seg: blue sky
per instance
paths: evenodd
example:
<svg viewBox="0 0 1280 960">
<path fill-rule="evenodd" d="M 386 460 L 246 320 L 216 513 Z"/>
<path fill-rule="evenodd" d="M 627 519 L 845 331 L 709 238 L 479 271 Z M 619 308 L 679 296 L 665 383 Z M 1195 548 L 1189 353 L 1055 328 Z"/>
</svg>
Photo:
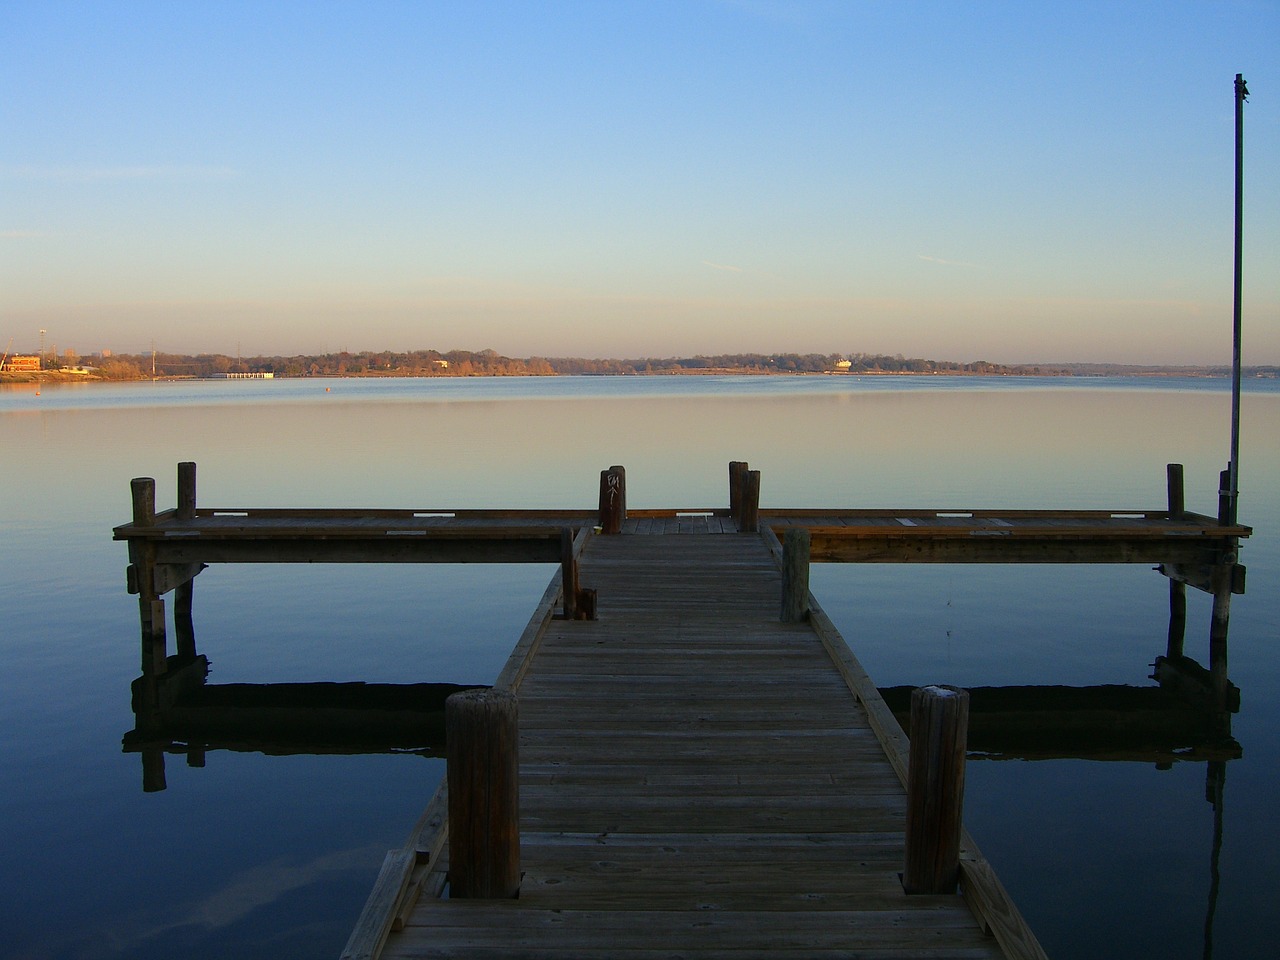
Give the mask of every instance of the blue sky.
<svg viewBox="0 0 1280 960">
<path fill-rule="evenodd" d="M 507 355 L 663 356 L 729 352 L 885 352 L 963 361 L 1230 362 L 1235 73 L 1246 75 L 1245 363 L 1280 362 L 1280 1 L 1067 3 L 805 2 L 706 0 L 623 2 L 5 2 L 0 18 L 0 339 L 33 350 L 40 328 L 60 350 L 298 353 L 347 349 L 494 349 Z"/>
</svg>

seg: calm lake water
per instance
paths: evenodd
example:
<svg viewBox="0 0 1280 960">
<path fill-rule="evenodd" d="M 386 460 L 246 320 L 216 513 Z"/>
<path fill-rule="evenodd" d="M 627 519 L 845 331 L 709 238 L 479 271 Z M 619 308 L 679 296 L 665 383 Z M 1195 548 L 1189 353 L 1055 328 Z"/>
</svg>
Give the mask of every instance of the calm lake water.
<svg viewBox="0 0 1280 960">
<path fill-rule="evenodd" d="M 0 541 L 0 742 L 1 956 L 14 958 L 337 957 L 388 849 L 401 845 L 442 774 L 442 761 L 412 755 L 282 756 L 212 750 L 203 768 L 169 757 L 166 791 L 143 793 L 139 755 L 123 753 L 120 739 L 133 725 L 128 686 L 139 670 L 137 602 L 125 592 L 126 549 L 110 532 L 130 517 L 129 478 L 157 477 L 159 507 L 174 505 L 176 463 L 197 461 L 202 506 L 593 507 L 601 468 L 626 465 L 631 506 L 715 507 L 727 503 L 727 462 L 744 459 L 761 471 L 764 506 L 1163 508 L 1165 463 L 1185 463 L 1189 509 L 1215 514 L 1217 477 L 1227 460 L 1230 396 L 1225 381 L 894 378 L 652 378 L 239 381 L 0 388 L 3 512 Z M 1244 754 L 1227 765 L 1218 856 L 1203 762 L 975 761 L 969 765 L 965 820 L 1052 957 L 1203 957 L 1269 957 L 1279 939 L 1280 671 L 1273 646 L 1280 635 L 1280 383 L 1249 381 L 1243 403 L 1240 518 L 1256 530 L 1242 550 L 1249 592 L 1232 603 L 1230 676 L 1243 693 L 1232 731 Z M 1145 684 L 1167 634 L 1167 581 L 1145 566 L 847 566 L 816 566 L 812 588 L 878 684 Z M 196 638 L 217 683 L 327 680 L 492 682 L 554 570 L 540 566 L 250 566 L 212 566 L 195 587 Z M 1187 654 L 1207 662 L 1209 598 L 1188 592 Z"/>
</svg>

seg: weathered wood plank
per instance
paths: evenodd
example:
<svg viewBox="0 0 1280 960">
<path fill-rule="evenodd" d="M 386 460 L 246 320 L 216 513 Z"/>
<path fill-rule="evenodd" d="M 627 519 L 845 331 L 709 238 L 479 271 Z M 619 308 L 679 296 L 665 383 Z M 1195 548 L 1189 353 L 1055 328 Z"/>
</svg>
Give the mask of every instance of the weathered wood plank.
<svg viewBox="0 0 1280 960">
<path fill-rule="evenodd" d="M 355 928 L 341 955 L 341 960 L 371 960 L 378 957 L 389 933 L 401 899 L 408 885 L 410 874 L 417 860 L 412 850 L 394 850 L 388 852 L 372 891 L 362 911 Z"/>
</svg>

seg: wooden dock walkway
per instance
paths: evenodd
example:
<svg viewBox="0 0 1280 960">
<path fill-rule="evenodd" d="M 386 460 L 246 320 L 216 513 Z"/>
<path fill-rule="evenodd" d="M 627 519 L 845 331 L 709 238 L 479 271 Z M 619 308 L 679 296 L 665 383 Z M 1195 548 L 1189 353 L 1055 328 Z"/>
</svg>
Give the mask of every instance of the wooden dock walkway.
<svg viewBox="0 0 1280 960">
<path fill-rule="evenodd" d="M 1171 587 L 1168 656 L 1156 659 L 1159 680 L 1204 696 L 1220 730 L 1228 732 L 1233 690 L 1227 678 L 1226 640 L 1230 597 L 1245 590 L 1236 548 L 1249 527 L 1185 510 L 1180 466 L 1169 465 L 1168 508 L 1135 510 L 942 510 L 760 509 L 758 472 L 730 463 L 729 509 L 627 509 L 623 468 L 602 471 L 599 510 L 311 510 L 196 507 L 194 463 L 179 464 L 177 508 L 156 512 L 154 479 L 133 480 L 133 520 L 113 531 L 129 548 L 128 588 L 139 598 L 143 672 L 133 686 L 139 736 L 158 736 L 184 694 L 204 682 L 208 660 L 195 652 L 192 582 L 211 563 L 542 562 L 560 566 L 495 687 L 518 697 L 521 880 L 517 899 L 449 898 L 448 791 L 442 786 L 404 848 L 390 852 L 343 958 L 544 957 L 1043 957 L 1043 953 L 970 836 L 960 837 L 959 893 L 904 893 L 907 740 L 894 716 L 807 588 L 808 562 L 1157 563 Z M 1181 654 L 1187 585 L 1213 594 L 1208 670 Z M 165 595 L 171 591 L 176 653 L 168 653 Z M 144 750 L 144 785 L 162 789 L 162 767 L 148 775 Z"/>
<path fill-rule="evenodd" d="M 825 616 L 815 608 L 807 622 L 779 622 L 781 575 L 766 535 L 592 537 L 582 556 L 582 578 L 599 592 L 598 620 L 554 620 L 545 601 L 499 681 L 519 697 L 521 865 L 523 876 L 517 900 L 441 900 L 448 866 L 440 796 L 409 847 L 427 861 L 413 880 L 418 899 L 379 954 L 354 937 L 346 955 L 393 958 L 752 957 L 963 957 L 1040 956 L 1039 948 L 970 840 L 962 851 L 964 889 L 985 914 L 980 920 L 962 895 L 908 895 L 903 892 L 905 738 Z M 400 892 L 375 891 L 363 928 L 387 921 Z M 393 890 L 408 882 L 414 862 L 403 856 L 382 883 Z"/>
</svg>

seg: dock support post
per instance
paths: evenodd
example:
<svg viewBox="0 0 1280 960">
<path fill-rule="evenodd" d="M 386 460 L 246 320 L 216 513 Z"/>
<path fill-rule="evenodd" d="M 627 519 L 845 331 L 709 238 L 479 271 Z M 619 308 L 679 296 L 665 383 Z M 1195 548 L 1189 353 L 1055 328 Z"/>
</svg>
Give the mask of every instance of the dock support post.
<svg viewBox="0 0 1280 960">
<path fill-rule="evenodd" d="M 567 620 L 596 620 L 597 593 L 592 589 L 584 590 L 580 588 L 578 557 L 579 543 L 572 529 L 567 527 L 561 529 L 561 556 L 562 578 L 563 618 Z"/>
<path fill-rule="evenodd" d="M 759 518 L 758 520 L 761 471 L 755 470 L 745 470 L 741 492 L 740 515 L 738 519 L 738 527 L 740 533 L 758 533 Z"/>
<path fill-rule="evenodd" d="M 196 512 L 196 464 L 192 462 L 180 462 L 177 467 L 177 507 L 175 513 L 175 518 L 181 520 L 190 520 L 195 518 Z"/>
<path fill-rule="evenodd" d="M 911 697 L 910 746 L 908 773 L 905 865 L 903 884 L 906 894 L 941 894 L 955 892 L 958 880 L 969 697 L 968 691 L 948 686 L 929 686 L 915 689 Z"/>
<path fill-rule="evenodd" d="M 1231 482 L 1231 474 L 1229 470 L 1220 471 L 1218 517 L 1218 525 L 1227 526 L 1233 523 L 1231 515 L 1232 509 L 1232 499 L 1230 486 Z"/>
<path fill-rule="evenodd" d="M 561 554 L 563 609 L 564 620 L 577 620 L 577 605 L 579 593 L 579 582 L 577 561 L 574 549 L 574 536 L 571 528 L 561 528 Z"/>
<path fill-rule="evenodd" d="M 807 527 L 791 527 L 786 530 L 783 545 L 781 618 L 783 622 L 803 622 L 808 617 L 809 572 L 811 537 Z"/>
<path fill-rule="evenodd" d="M 604 534 L 620 534 L 626 517 L 626 501 L 625 470 L 623 466 L 614 465 L 600 473 L 599 513 L 598 524 Z"/>
<path fill-rule="evenodd" d="M 453 694 L 446 700 L 445 710 L 451 898 L 496 899 L 517 897 L 520 883 L 518 768 L 518 702 L 513 693 L 494 689 L 476 689 Z"/>
<path fill-rule="evenodd" d="M 741 518 L 741 509 L 742 493 L 745 475 L 748 470 L 748 463 L 743 461 L 731 461 L 728 466 L 729 480 L 729 505 L 730 515 L 737 524 Z"/>
<path fill-rule="evenodd" d="M 1182 520 L 1185 513 L 1184 473 L 1183 464 L 1171 463 L 1166 466 L 1168 497 L 1169 520 Z"/>
</svg>

